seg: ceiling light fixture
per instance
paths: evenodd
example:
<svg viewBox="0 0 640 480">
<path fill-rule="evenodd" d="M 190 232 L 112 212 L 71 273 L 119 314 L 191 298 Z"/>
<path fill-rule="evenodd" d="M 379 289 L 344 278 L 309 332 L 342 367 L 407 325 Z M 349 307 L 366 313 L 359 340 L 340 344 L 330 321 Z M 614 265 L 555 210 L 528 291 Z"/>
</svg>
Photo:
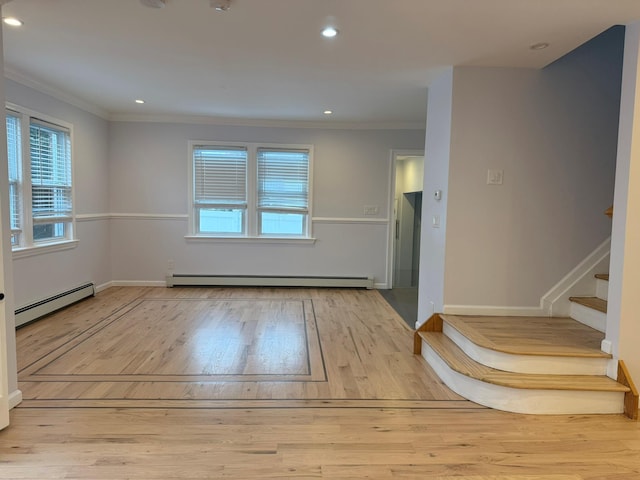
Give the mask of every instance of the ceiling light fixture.
<svg viewBox="0 0 640 480">
<path fill-rule="evenodd" d="M 545 42 L 541 42 L 539 43 L 531 44 L 529 48 L 532 50 L 542 50 L 547 48 L 551 45 L 549 43 Z"/>
<path fill-rule="evenodd" d="M 229 10 L 231 5 L 231 0 L 210 0 L 210 6 L 211 8 L 215 8 L 215 10 L 221 12 L 225 12 Z"/>
<path fill-rule="evenodd" d="M 324 113 L 324 115 L 329 115 L 333 114 L 333 111 L 331 110 L 326 110 L 322 113 Z"/>
<path fill-rule="evenodd" d="M 144 104 L 145 102 L 145 101 L 141 99 L 137 99 L 136 98 L 135 103 L 140 104 Z"/>
<path fill-rule="evenodd" d="M 335 37 L 339 33 L 337 29 L 335 27 L 331 26 L 326 26 L 322 31 L 322 35 L 327 38 L 331 38 Z"/>
<path fill-rule="evenodd" d="M 3 22 L 8 25 L 15 27 L 19 27 L 23 25 L 22 21 L 14 17 L 3 17 Z"/>
</svg>

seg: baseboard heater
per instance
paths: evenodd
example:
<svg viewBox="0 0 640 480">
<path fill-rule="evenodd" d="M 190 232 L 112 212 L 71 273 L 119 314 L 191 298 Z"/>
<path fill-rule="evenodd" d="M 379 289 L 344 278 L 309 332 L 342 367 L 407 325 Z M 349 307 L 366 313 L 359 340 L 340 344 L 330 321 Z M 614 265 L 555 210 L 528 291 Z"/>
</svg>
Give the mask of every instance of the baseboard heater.
<svg viewBox="0 0 640 480">
<path fill-rule="evenodd" d="M 319 276 L 264 276 L 242 275 L 204 275 L 174 274 L 166 277 L 166 281 L 167 287 L 182 286 L 258 286 L 281 287 L 309 287 L 362 288 L 372 289 L 374 285 L 373 277 L 339 277 L 335 276 L 331 277 Z"/>
<path fill-rule="evenodd" d="M 94 283 L 88 283 L 83 285 L 30 304 L 19 308 L 15 312 L 15 323 L 16 327 L 23 326 L 36 320 L 44 316 L 88 297 L 95 295 Z"/>
</svg>

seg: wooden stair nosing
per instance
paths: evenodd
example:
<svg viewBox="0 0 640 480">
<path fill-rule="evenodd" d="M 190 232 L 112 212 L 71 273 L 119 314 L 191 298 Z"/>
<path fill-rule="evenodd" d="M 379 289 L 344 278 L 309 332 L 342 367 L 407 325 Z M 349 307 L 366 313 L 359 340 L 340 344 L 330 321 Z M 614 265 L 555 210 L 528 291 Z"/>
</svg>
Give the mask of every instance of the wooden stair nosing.
<svg viewBox="0 0 640 480">
<path fill-rule="evenodd" d="M 434 350 L 451 369 L 465 376 L 487 383 L 517 389 L 592 391 L 615 392 L 629 392 L 629 388 L 605 376 L 563 375 L 525 374 L 500 371 L 480 364 L 467 356 L 457 345 L 442 333 L 434 332 L 419 332 L 419 336 Z"/>
<path fill-rule="evenodd" d="M 595 297 L 570 297 L 569 299 L 570 301 L 584 306 L 598 311 L 606 314 L 608 301 Z"/>
<path fill-rule="evenodd" d="M 597 274 L 596 273 L 595 278 L 598 279 L 606 281 L 609 281 L 609 274 Z"/>
<path fill-rule="evenodd" d="M 509 346 L 498 346 L 492 340 L 470 328 L 466 328 L 463 320 L 455 315 L 442 314 L 440 316 L 443 321 L 466 337 L 472 342 L 481 347 L 503 353 L 513 355 L 540 356 L 572 357 L 583 358 L 599 358 L 610 359 L 613 355 L 597 350 L 593 350 L 590 352 L 583 351 L 557 350 L 537 350 L 533 348 L 530 350 L 516 349 Z"/>
</svg>

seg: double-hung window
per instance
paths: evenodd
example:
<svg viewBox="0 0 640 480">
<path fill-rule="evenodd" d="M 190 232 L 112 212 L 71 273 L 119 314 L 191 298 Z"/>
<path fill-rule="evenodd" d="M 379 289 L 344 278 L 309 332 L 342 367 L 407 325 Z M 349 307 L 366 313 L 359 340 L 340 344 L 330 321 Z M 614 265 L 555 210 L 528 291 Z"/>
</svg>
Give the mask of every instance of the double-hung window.
<svg viewBox="0 0 640 480">
<path fill-rule="evenodd" d="M 64 242 L 73 239 L 73 202 L 70 128 L 57 123 L 43 120 L 27 112 L 9 110 L 6 115 L 11 231 L 11 243 L 13 248 L 27 248 Z"/>
<path fill-rule="evenodd" d="M 312 148 L 308 146 L 291 145 L 223 144 L 208 142 L 191 142 L 191 226 L 191 234 L 198 236 L 241 237 L 267 237 L 310 238 L 310 180 Z"/>
</svg>

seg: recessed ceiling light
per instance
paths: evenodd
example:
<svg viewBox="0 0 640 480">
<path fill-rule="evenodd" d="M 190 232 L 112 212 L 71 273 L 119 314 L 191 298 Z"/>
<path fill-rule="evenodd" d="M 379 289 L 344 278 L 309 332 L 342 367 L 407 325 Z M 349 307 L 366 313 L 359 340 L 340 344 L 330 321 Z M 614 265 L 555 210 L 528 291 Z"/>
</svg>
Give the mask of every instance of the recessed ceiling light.
<svg viewBox="0 0 640 480">
<path fill-rule="evenodd" d="M 333 111 L 331 110 L 326 110 L 322 113 L 324 113 L 324 115 L 329 115 L 333 114 Z"/>
<path fill-rule="evenodd" d="M 210 6 L 211 8 L 215 8 L 215 10 L 221 12 L 225 12 L 229 10 L 231 5 L 231 0 L 210 0 Z"/>
<path fill-rule="evenodd" d="M 23 25 L 22 21 L 14 17 L 4 17 L 3 20 L 4 23 L 11 26 L 18 27 Z"/>
<path fill-rule="evenodd" d="M 322 31 L 322 35 L 327 38 L 331 38 L 335 37 L 338 33 L 338 31 L 335 27 L 331 26 L 326 26 Z"/>
<path fill-rule="evenodd" d="M 145 101 L 141 99 L 137 99 L 136 98 L 135 103 L 140 104 L 144 104 L 145 102 Z"/>
<path fill-rule="evenodd" d="M 549 43 L 545 42 L 541 42 L 539 43 L 533 44 L 528 47 L 532 50 L 542 50 L 547 48 L 551 45 Z"/>
</svg>

